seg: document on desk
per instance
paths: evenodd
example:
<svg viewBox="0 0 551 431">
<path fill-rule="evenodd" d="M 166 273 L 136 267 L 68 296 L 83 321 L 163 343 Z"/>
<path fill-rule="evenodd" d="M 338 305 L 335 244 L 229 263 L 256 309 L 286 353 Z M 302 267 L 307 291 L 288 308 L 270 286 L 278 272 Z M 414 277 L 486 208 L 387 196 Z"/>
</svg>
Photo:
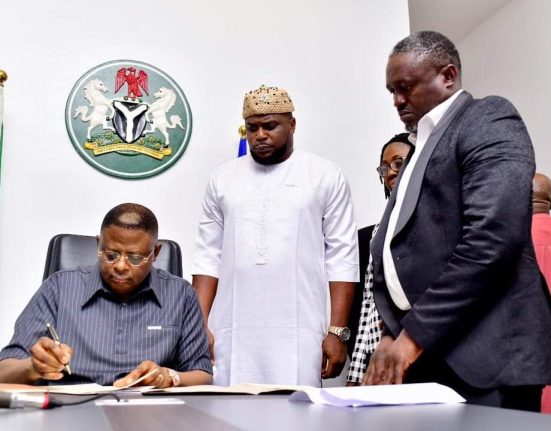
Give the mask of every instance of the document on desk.
<svg viewBox="0 0 551 431">
<path fill-rule="evenodd" d="M 35 386 L 30 386 L 22 388 L 0 388 L 0 392 L 14 392 L 37 393 L 44 393 L 46 392 L 56 394 L 79 395 L 93 395 L 119 391 L 132 392 L 139 392 L 143 393 L 155 388 L 152 386 L 126 387 L 122 388 L 113 386 L 104 386 L 93 383 L 89 384 L 59 385 Z"/>
<path fill-rule="evenodd" d="M 386 405 L 409 405 L 413 404 L 456 403 L 467 401 L 449 387 L 435 383 L 419 383 L 417 384 L 363 386 L 308 389 L 294 392 L 290 397 L 290 401 L 303 402 L 311 402 L 315 404 L 320 404 L 345 407 L 356 407 Z"/>
<path fill-rule="evenodd" d="M 127 385 L 122 387 L 108 386 L 104 386 L 93 383 L 87 384 L 61 385 L 34 386 L 22 385 L 4 385 L 4 387 L 0 387 L 0 391 L 17 392 L 25 392 L 42 393 L 47 392 L 57 394 L 80 395 L 91 395 L 100 394 L 118 391 L 133 392 L 146 392 L 154 388 L 153 386 L 135 386 L 148 377 L 158 372 L 156 369 L 149 372 Z"/>
<path fill-rule="evenodd" d="M 272 393 L 284 393 L 288 394 L 295 391 L 315 389 L 315 387 L 309 386 L 264 384 L 258 384 L 246 383 L 232 386 L 199 385 L 195 386 L 181 387 L 172 387 L 164 389 L 153 389 L 147 392 L 147 395 L 176 394 L 245 394 L 256 395 Z"/>
<path fill-rule="evenodd" d="M 101 406 L 132 406 L 155 405 L 173 405 L 175 404 L 180 405 L 185 404 L 185 401 L 179 398 L 175 398 L 161 397 L 153 398 L 126 398 L 118 400 L 112 399 L 104 399 L 95 401 L 95 404 Z"/>
</svg>

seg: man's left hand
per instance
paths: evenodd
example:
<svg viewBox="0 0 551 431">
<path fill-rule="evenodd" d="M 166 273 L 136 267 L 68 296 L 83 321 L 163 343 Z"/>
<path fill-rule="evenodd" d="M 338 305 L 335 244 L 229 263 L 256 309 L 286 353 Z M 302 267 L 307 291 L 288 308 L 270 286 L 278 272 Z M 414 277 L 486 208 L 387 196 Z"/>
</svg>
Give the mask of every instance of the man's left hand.
<svg viewBox="0 0 551 431">
<path fill-rule="evenodd" d="M 137 384 L 137 386 L 154 386 L 163 389 L 173 386 L 172 381 L 166 369 L 151 361 L 147 360 L 140 363 L 137 367 L 124 377 L 114 382 L 113 385 L 119 387 L 127 386 L 131 384 L 141 377 L 151 372 L 152 374 Z"/>
<path fill-rule="evenodd" d="M 346 362 L 347 351 L 346 344 L 339 340 L 339 338 L 333 334 L 328 334 L 322 344 L 322 350 L 323 354 L 321 370 L 321 374 L 322 380 L 339 376 Z"/>
<path fill-rule="evenodd" d="M 405 330 L 403 330 L 395 341 L 389 336 L 384 336 L 379 345 L 372 356 L 366 374 L 362 383 L 367 385 L 390 384 L 402 384 L 409 368 L 418 358 L 421 354 L 423 350 L 409 335 Z"/>
</svg>

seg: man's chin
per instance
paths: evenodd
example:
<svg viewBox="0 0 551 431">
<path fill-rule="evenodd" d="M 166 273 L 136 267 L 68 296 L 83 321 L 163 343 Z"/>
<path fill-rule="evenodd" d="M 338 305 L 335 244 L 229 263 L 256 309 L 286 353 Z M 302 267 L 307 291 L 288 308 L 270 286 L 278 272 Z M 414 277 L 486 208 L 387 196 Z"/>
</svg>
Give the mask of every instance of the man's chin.
<svg viewBox="0 0 551 431">
<path fill-rule="evenodd" d="M 250 153 L 252 158 L 258 163 L 261 164 L 267 165 L 274 164 L 274 157 L 273 153 L 262 153 L 258 154 L 251 151 Z"/>
<path fill-rule="evenodd" d="M 269 152 L 267 151 L 258 152 L 250 151 L 251 156 L 257 163 L 265 165 L 271 165 L 280 163 L 288 159 L 291 155 L 293 151 L 292 146 L 290 149 L 286 148 L 275 149 L 275 150 Z"/>
<path fill-rule="evenodd" d="M 133 284 L 131 280 L 126 279 L 122 280 L 122 279 L 111 278 L 110 280 L 109 278 L 109 285 L 114 292 L 119 293 L 125 293 L 130 292 L 134 289 Z"/>
<path fill-rule="evenodd" d="M 120 301 L 127 301 L 130 297 L 133 294 L 134 290 L 133 288 L 122 288 L 119 286 L 111 286 L 111 290 Z"/>
</svg>

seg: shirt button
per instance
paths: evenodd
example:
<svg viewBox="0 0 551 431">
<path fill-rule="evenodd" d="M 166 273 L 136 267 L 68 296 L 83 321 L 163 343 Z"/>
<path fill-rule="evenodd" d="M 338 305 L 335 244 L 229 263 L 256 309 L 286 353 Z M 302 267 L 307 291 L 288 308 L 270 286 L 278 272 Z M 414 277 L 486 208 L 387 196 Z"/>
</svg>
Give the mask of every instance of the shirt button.
<svg viewBox="0 0 551 431">
<path fill-rule="evenodd" d="M 123 304 L 122 302 L 122 307 L 126 307 L 127 305 L 128 304 L 124 302 Z"/>
<path fill-rule="evenodd" d="M 124 331 L 124 327 L 123 329 L 122 327 L 118 329 L 119 334 L 120 333 L 123 333 Z"/>
</svg>

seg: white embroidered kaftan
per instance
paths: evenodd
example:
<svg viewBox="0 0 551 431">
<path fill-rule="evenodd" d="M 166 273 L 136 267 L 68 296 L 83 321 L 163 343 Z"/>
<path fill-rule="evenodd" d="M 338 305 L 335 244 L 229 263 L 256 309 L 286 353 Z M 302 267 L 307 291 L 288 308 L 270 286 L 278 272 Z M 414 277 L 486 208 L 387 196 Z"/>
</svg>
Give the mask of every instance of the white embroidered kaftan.
<svg viewBox="0 0 551 431">
<path fill-rule="evenodd" d="M 328 281 L 345 281 L 354 282 L 358 280 L 358 264 L 356 230 L 349 187 L 340 169 L 332 163 L 312 154 L 295 151 L 286 162 L 267 166 L 256 163 L 250 156 L 242 157 L 220 166 L 212 175 L 204 200 L 193 266 L 193 274 L 209 275 L 219 279 L 216 296 L 209 318 L 209 327 L 214 334 L 216 370 L 213 384 L 224 385 L 248 383 L 320 385 L 322 352 L 321 345 L 327 331 Z"/>
</svg>

